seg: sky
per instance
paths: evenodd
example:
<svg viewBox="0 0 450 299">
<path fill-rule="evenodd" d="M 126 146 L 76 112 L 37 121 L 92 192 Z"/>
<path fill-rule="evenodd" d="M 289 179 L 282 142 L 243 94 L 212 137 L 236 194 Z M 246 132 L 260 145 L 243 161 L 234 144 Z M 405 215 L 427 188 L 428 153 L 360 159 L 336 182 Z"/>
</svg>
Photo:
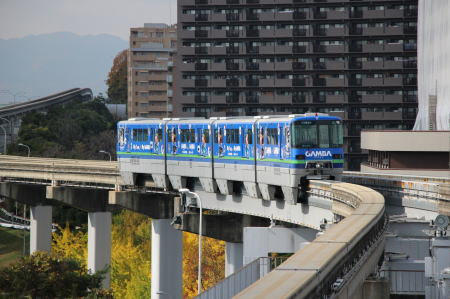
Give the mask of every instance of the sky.
<svg viewBox="0 0 450 299">
<path fill-rule="evenodd" d="M 145 23 L 176 23 L 176 0 L 0 0 L 0 39 L 18 38 L 30 35 L 58 32 L 72 32 L 80 35 L 111 34 L 128 41 L 130 27 L 140 27 Z"/>
</svg>

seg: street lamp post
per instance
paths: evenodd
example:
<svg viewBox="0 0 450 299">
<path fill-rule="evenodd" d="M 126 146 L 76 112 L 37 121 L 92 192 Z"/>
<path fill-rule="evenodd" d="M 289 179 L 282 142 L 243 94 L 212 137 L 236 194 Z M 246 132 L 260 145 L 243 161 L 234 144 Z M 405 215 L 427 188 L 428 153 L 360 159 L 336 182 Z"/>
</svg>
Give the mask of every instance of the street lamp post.
<svg viewBox="0 0 450 299">
<path fill-rule="evenodd" d="M 27 92 L 20 91 L 15 93 L 10 92 L 12 91 L 6 90 L 1 90 L 0 92 L 2 93 L 6 93 L 12 95 L 13 97 L 13 102 L 15 105 L 16 101 L 16 97 L 22 96 L 25 97 L 25 93 Z"/>
<path fill-rule="evenodd" d="M 202 276 L 202 223 L 202 203 L 200 197 L 197 193 L 192 192 L 188 189 L 186 188 L 179 189 L 179 191 L 182 195 L 188 196 L 191 198 L 196 198 L 197 200 L 197 204 L 200 210 L 199 221 L 199 236 L 198 255 L 198 295 L 199 293 L 200 295 L 202 286 L 201 282 Z"/>
<path fill-rule="evenodd" d="M 27 148 L 28 152 L 28 157 L 30 157 L 30 154 L 31 150 L 29 146 L 21 143 L 19 143 L 18 146 L 22 146 Z"/>
<path fill-rule="evenodd" d="M 13 140 L 12 135 L 13 135 L 12 130 L 12 124 L 11 120 L 6 119 L 8 118 L 0 117 L 0 119 L 9 123 L 10 131 L 9 129 L 10 133 L 9 131 L 10 137 L 10 142 L 14 141 Z"/>
<path fill-rule="evenodd" d="M 99 153 L 107 154 L 109 157 L 110 163 L 112 161 L 112 157 L 110 153 L 108 151 L 100 150 Z"/>
</svg>

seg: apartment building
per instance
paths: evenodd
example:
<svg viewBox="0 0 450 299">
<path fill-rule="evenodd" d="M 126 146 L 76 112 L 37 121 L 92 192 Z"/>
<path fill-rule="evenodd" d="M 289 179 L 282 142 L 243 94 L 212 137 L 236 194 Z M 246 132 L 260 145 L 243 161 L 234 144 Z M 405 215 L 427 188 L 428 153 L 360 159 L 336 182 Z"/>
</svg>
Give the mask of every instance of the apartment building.
<svg viewBox="0 0 450 299">
<path fill-rule="evenodd" d="M 128 60 L 128 117 L 147 117 L 154 118 L 169 117 L 172 115 L 173 82 L 172 70 L 173 64 L 173 55 L 175 52 L 177 40 L 176 35 L 176 26 L 169 26 L 165 24 L 146 23 L 143 27 L 130 29 L 130 40 Z"/>
<path fill-rule="evenodd" d="M 245 0 L 178 0 L 178 44 L 175 98 L 174 114 L 186 116 L 237 116 L 318 112 L 331 113 L 342 117 L 346 121 L 345 144 L 347 167 L 355 170 L 368 155 L 360 149 L 360 133 L 362 129 L 409 129 L 413 126 L 417 108 L 417 0 Z"/>
</svg>

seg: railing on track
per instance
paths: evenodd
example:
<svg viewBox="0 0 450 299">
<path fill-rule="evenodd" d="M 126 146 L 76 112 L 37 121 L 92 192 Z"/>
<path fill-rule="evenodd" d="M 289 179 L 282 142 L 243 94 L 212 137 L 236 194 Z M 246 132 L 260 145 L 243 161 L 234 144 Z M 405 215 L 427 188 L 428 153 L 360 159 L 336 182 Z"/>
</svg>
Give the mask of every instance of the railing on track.
<svg viewBox="0 0 450 299">
<path fill-rule="evenodd" d="M 252 262 L 246 265 L 237 271 L 207 290 L 203 292 L 195 298 L 201 299 L 216 298 L 214 299 L 225 298 L 230 298 L 261 278 L 277 267 L 288 258 L 286 257 L 261 257 L 256 259 Z"/>
<path fill-rule="evenodd" d="M 346 218 L 335 224 L 312 242 L 297 252 L 280 266 L 234 297 L 237 298 L 328 298 L 339 295 L 345 289 L 348 282 L 356 278 L 358 273 L 370 258 L 372 264 L 377 262 L 377 257 L 382 256 L 380 249 L 384 242 L 384 232 L 386 225 L 383 196 L 377 192 L 368 188 L 346 183 L 311 181 L 311 188 L 321 193 L 325 197 L 333 198 L 333 211 Z"/>
</svg>

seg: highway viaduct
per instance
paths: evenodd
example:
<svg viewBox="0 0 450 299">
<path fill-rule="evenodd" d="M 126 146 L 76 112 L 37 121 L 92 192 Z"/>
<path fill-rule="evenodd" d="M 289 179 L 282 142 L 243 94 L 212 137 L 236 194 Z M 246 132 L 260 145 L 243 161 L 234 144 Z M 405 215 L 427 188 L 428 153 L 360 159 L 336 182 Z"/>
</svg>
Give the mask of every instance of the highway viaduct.
<svg viewBox="0 0 450 299">
<path fill-rule="evenodd" d="M 294 256 L 254 284 L 255 279 L 238 288 L 228 286 L 232 293 L 225 292 L 226 280 L 221 283 L 222 293 L 215 298 L 231 297 L 250 298 L 263 294 L 279 297 L 307 297 L 313 294 L 325 294 L 340 298 L 361 298 L 374 287 L 377 291 L 386 289 L 386 284 L 375 282 L 367 284 L 366 277 L 375 271 L 380 258 L 389 246 L 401 246 L 411 241 L 405 234 L 415 231 L 401 226 L 405 223 L 417 226 L 416 231 L 422 231 L 438 214 L 450 216 L 450 180 L 400 176 L 387 176 L 347 172 L 344 176 L 345 183 L 339 183 L 315 181 L 310 184 L 309 196 L 301 203 L 290 205 L 280 201 L 266 201 L 245 196 L 225 196 L 197 190 L 203 200 L 203 209 L 219 211 L 213 215 L 205 216 L 203 227 L 204 235 L 227 241 L 227 274 L 234 272 L 255 257 L 256 248 L 245 245 L 247 236 L 267 241 L 262 253 L 275 252 L 268 241 L 268 231 L 277 238 L 298 238 L 283 248 L 295 252 Z M 110 264 L 111 220 L 111 210 L 119 207 L 136 211 L 152 218 L 152 299 L 169 295 L 173 299 L 181 296 L 181 255 L 182 251 L 181 230 L 198 233 L 198 211 L 184 206 L 177 193 L 153 189 L 141 190 L 125 188 L 122 183 L 116 162 L 32 158 L 0 156 L 0 196 L 10 198 L 31 205 L 31 237 L 30 252 L 37 250 L 50 250 L 51 238 L 51 204 L 56 200 L 88 212 L 88 267 L 95 272 Z M 399 260 L 401 252 L 395 250 L 384 255 L 391 258 L 383 263 L 388 272 L 407 275 L 412 272 L 421 275 L 425 282 L 425 263 L 412 263 Z M 302 257 L 308 256 L 308 252 L 314 256 L 325 254 L 322 260 L 316 260 L 312 269 L 302 269 Z M 391 217 L 387 235 L 385 234 L 385 211 L 392 215 L 401 213 L 404 217 Z M 435 242 L 442 242 L 436 248 L 450 249 L 448 237 L 442 236 Z M 442 284 L 435 287 L 430 283 L 428 293 L 433 294 L 441 293 Z M 439 250 L 429 261 L 437 272 Z M 335 255 L 329 256 L 330 248 L 338 243 L 342 245 Z M 439 273 L 427 273 L 433 281 L 443 282 Z M 346 242 L 336 241 L 336 236 L 348 235 Z M 278 221 L 282 226 L 268 227 L 271 221 Z M 432 236 L 421 239 L 431 242 Z M 175 224 L 170 226 L 171 219 L 176 219 Z M 103 285 L 108 288 L 108 278 Z M 421 260 L 417 255 L 413 261 Z"/>
</svg>

